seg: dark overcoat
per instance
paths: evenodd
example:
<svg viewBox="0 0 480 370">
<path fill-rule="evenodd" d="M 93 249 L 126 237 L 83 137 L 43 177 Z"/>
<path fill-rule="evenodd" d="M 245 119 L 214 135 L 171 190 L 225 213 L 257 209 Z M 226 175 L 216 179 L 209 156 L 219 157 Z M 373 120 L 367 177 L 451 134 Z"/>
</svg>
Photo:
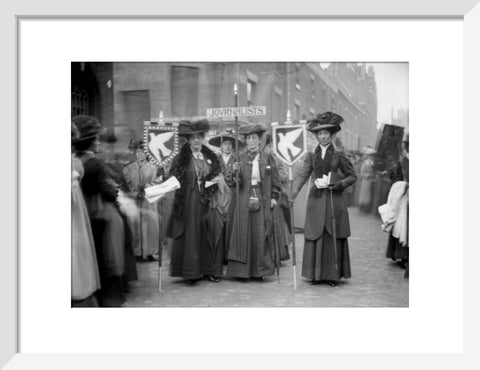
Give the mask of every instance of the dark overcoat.
<svg viewBox="0 0 480 370">
<path fill-rule="evenodd" d="M 212 179 L 220 173 L 220 164 L 215 154 L 204 145 L 201 150 L 207 164 L 208 171 L 203 178 L 198 179 L 190 147 L 187 142 L 182 148 L 179 154 L 173 161 L 170 174 L 175 176 L 181 184 L 181 188 L 176 190 L 171 218 L 167 232 L 167 236 L 173 239 L 172 253 L 170 271 L 171 276 L 180 276 L 186 279 L 196 279 L 204 275 L 221 275 L 222 268 L 223 254 L 221 250 L 212 251 L 209 244 L 208 235 L 205 226 L 205 219 L 208 215 L 212 193 L 216 190 L 216 186 L 205 188 L 205 182 Z"/>
<path fill-rule="evenodd" d="M 250 241 L 248 237 L 249 213 L 248 208 L 249 198 L 252 193 L 251 183 L 252 163 L 247 151 L 239 155 L 240 171 L 240 187 L 238 197 L 238 201 L 233 214 L 233 226 L 230 239 L 230 245 L 228 255 L 229 260 L 247 263 L 247 248 L 249 248 Z M 264 255 L 271 252 L 264 251 L 268 248 L 267 241 L 267 226 L 272 216 L 271 207 L 271 199 L 278 199 L 280 191 L 280 179 L 276 164 L 271 154 L 261 151 L 259 159 L 259 166 L 261 181 L 261 194 L 257 194 L 263 208 L 259 211 L 258 223 L 260 235 L 258 239 L 266 242 L 256 246 L 260 255 Z M 239 217 L 238 219 L 236 208 L 237 204 L 239 208 Z M 238 230 L 239 232 L 239 237 L 237 240 Z M 237 229 L 237 222 L 240 224 Z"/>
<path fill-rule="evenodd" d="M 336 223 L 336 237 L 340 239 L 349 237 L 351 234 L 348 213 L 344 198 L 342 194 L 344 189 L 356 182 L 356 176 L 352 165 L 344 153 L 336 150 L 330 144 L 324 159 L 322 159 L 320 145 L 314 152 L 307 153 L 302 169 L 294 181 L 294 192 L 298 193 L 301 188 L 311 175 L 314 179 L 319 178 L 331 171 L 333 181 L 339 182 L 339 189 L 332 192 L 333 202 L 333 207 L 335 211 Z M 317 240 L 325 230 L 332 236 L 332 220 L 330 190 L 326 189 L 318 189 L 313 185 L 308 198 L 304 234 L 306 240 Z"/>
</svg>

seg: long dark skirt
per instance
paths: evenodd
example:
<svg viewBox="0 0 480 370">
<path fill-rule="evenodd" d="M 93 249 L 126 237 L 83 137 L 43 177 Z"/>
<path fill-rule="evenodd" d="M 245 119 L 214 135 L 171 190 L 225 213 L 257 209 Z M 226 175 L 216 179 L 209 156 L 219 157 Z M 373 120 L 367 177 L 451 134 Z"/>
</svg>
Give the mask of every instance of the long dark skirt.
<svg viewBox="0 0 480 370">
<path fill-rule="evenodd" d="M 170 274 L 173 277 L 182 277 L 183 279 L 190 280 L 200 279 L 204 275 L 210 275 L 221 276 L 223 269 L 223 248 L 216 248 L 216 251 L 211 251 L 202 222 L 202 217 L 205 216 L 208 210 L 208 205 L 201 202 L 200 195 L 197 187 L 193 187 L 189 203 L 187 207 L 188 211 L 185 215 L 185 229 L 182 235 L 173 241 Z"/>
<path fill-rule="evenodd" d="M 324 231 L 321 237 L 315 241 L 309 240 L 305 240 L 303 256 L 302 271 L 302 276 L 310 280 L 332 280 L 337 281 L 343 278 L 351 278 L 351 273 L 348 242 L 347 238 L 341 239 L 337 239 L 337 252 L 338 270 L 335 268 L 333 238 L 328 232 Z"/>
<path fill-rule="evenodd" d="M 232 231 L 234 224 L 233 220 L 236 203 L 236 187 L 230 187 L 231 193 L 231 200 L 228 213 L 226 216 L 226 220 L 223 231 L 223 236 L 221 242 L 223 247 L 224 255 L 224 264 L 228 263 L 227 259 Z"/>
<path fill-rule="evenodd" d="M 392 236 L 392 232 L 391 234 L 390 232 L 387 246 L 386 255 L 387 258 L 390 258 L 395 261 L 396 260 L 408 260 L 409 254 L 409 249 L 407 245 L 407 247 L 403 247 L 399 241 L 399 239 Z"/>
<path fill-rule="evenodd" d="M 228 261 L 227 276 L 245 278 L 270 276 L 274 274 L 275 267 L 271 252 L 268 246 L 266 236 L 261 230 L 259 226 L 261 221 L 260 212 L 264 212 L 262 207 L 258 212 L 249 212 L 249 217 L 247 235 L 248 245 L 247 243 L 246 263 L 230 260 Z"/>
</svg>

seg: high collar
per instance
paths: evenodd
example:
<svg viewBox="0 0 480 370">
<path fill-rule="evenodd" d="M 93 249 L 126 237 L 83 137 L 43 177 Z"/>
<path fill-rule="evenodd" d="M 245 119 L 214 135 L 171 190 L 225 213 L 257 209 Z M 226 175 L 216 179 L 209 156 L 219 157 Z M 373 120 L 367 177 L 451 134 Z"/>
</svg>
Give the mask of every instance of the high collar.
<svg viewBox="0 0 480 370">
<path fill-rule="evenodd" d="M 322 152 L 326 151 L 332 144 L 330 142 L 328 145 L 324 146 L 320 144 L 319 145 L 320 149 L 321 147 Z"/>
</svg>

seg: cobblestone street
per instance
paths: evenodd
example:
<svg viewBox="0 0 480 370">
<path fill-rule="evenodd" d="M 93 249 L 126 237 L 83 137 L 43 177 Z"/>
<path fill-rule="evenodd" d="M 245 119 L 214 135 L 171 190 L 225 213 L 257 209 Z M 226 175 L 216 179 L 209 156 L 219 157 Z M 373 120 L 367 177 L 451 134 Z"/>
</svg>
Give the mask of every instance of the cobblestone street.
<svg viewBox="0 0 480 370">
<path fill-rule="evenodd" d="M 181 279 L 168 277 L 169 261 L 166 251 L 163 251 L 162 292 L 158 292 L 158 262 L 149 262 L 137 263 L 139 280 L 131 283 L 131 289 L 124 307 L 409 307 L 409 280 L 403 277 L 405 271 L 394 262 L 384 257 L 388 235 L 381 230 L 379 218 L 370 214 L 363 214 L 356 208 L 349 208 L 352 235 L 349 239 L 350 256 L 352 272 L 352 278 L 341 281 L 336 288 L 324 285 L 311 286 L 301 275 L 303 248 L 303 234 L 296 234 L 297 264 L 297 291 L 293 287 L 293 269 L 291 259 L 283 263 L 280 272 L 280 284 L 275 276 L 269 277 L 262 281 L 243 282 L 235 279 L 223 278 L 220 283 L 212 283 L 205 280 L 188 287 Z"/>
</svg>

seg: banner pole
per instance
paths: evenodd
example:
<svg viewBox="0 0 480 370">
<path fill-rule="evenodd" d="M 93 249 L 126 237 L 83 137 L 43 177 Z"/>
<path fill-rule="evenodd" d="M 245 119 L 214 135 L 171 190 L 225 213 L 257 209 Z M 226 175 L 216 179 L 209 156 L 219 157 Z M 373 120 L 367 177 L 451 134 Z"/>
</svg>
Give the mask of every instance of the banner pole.
<svg viewBox="0 0 480 370">
<path fill-rule="evenodd" d="M 294 209 L 294 205 L 289 203 L 291 224 L 292 228 L 292 256 L 293 270 L 294 290 L 298 289 L 297 288 L 296 273 L 296 249 L 295 232 Z M 290 194 L 290 199 L 293 199 L 293 174 L 292 167 L 293 166 L 289 165 L 289 172 Z"/>
<path fill-rule="evenodd" d="M 236 171 L 236 182 L 235 180 L 236 186 L 236 215 L 237 221 L 236 225 L 237 231 L 237 249 L 240 244 L 240 218 L 239 195 L 239 168 Z M 235 137 L 236 141 L 235 146 L 235 162 L 239 163 L 239 126 L 238 117 L 237 115 L 234 117 L 235 121 Z M 236 83 L 234 85 L 234 105 L 237 109 L 238 105 L 238 87 Z"/>
</svg>

